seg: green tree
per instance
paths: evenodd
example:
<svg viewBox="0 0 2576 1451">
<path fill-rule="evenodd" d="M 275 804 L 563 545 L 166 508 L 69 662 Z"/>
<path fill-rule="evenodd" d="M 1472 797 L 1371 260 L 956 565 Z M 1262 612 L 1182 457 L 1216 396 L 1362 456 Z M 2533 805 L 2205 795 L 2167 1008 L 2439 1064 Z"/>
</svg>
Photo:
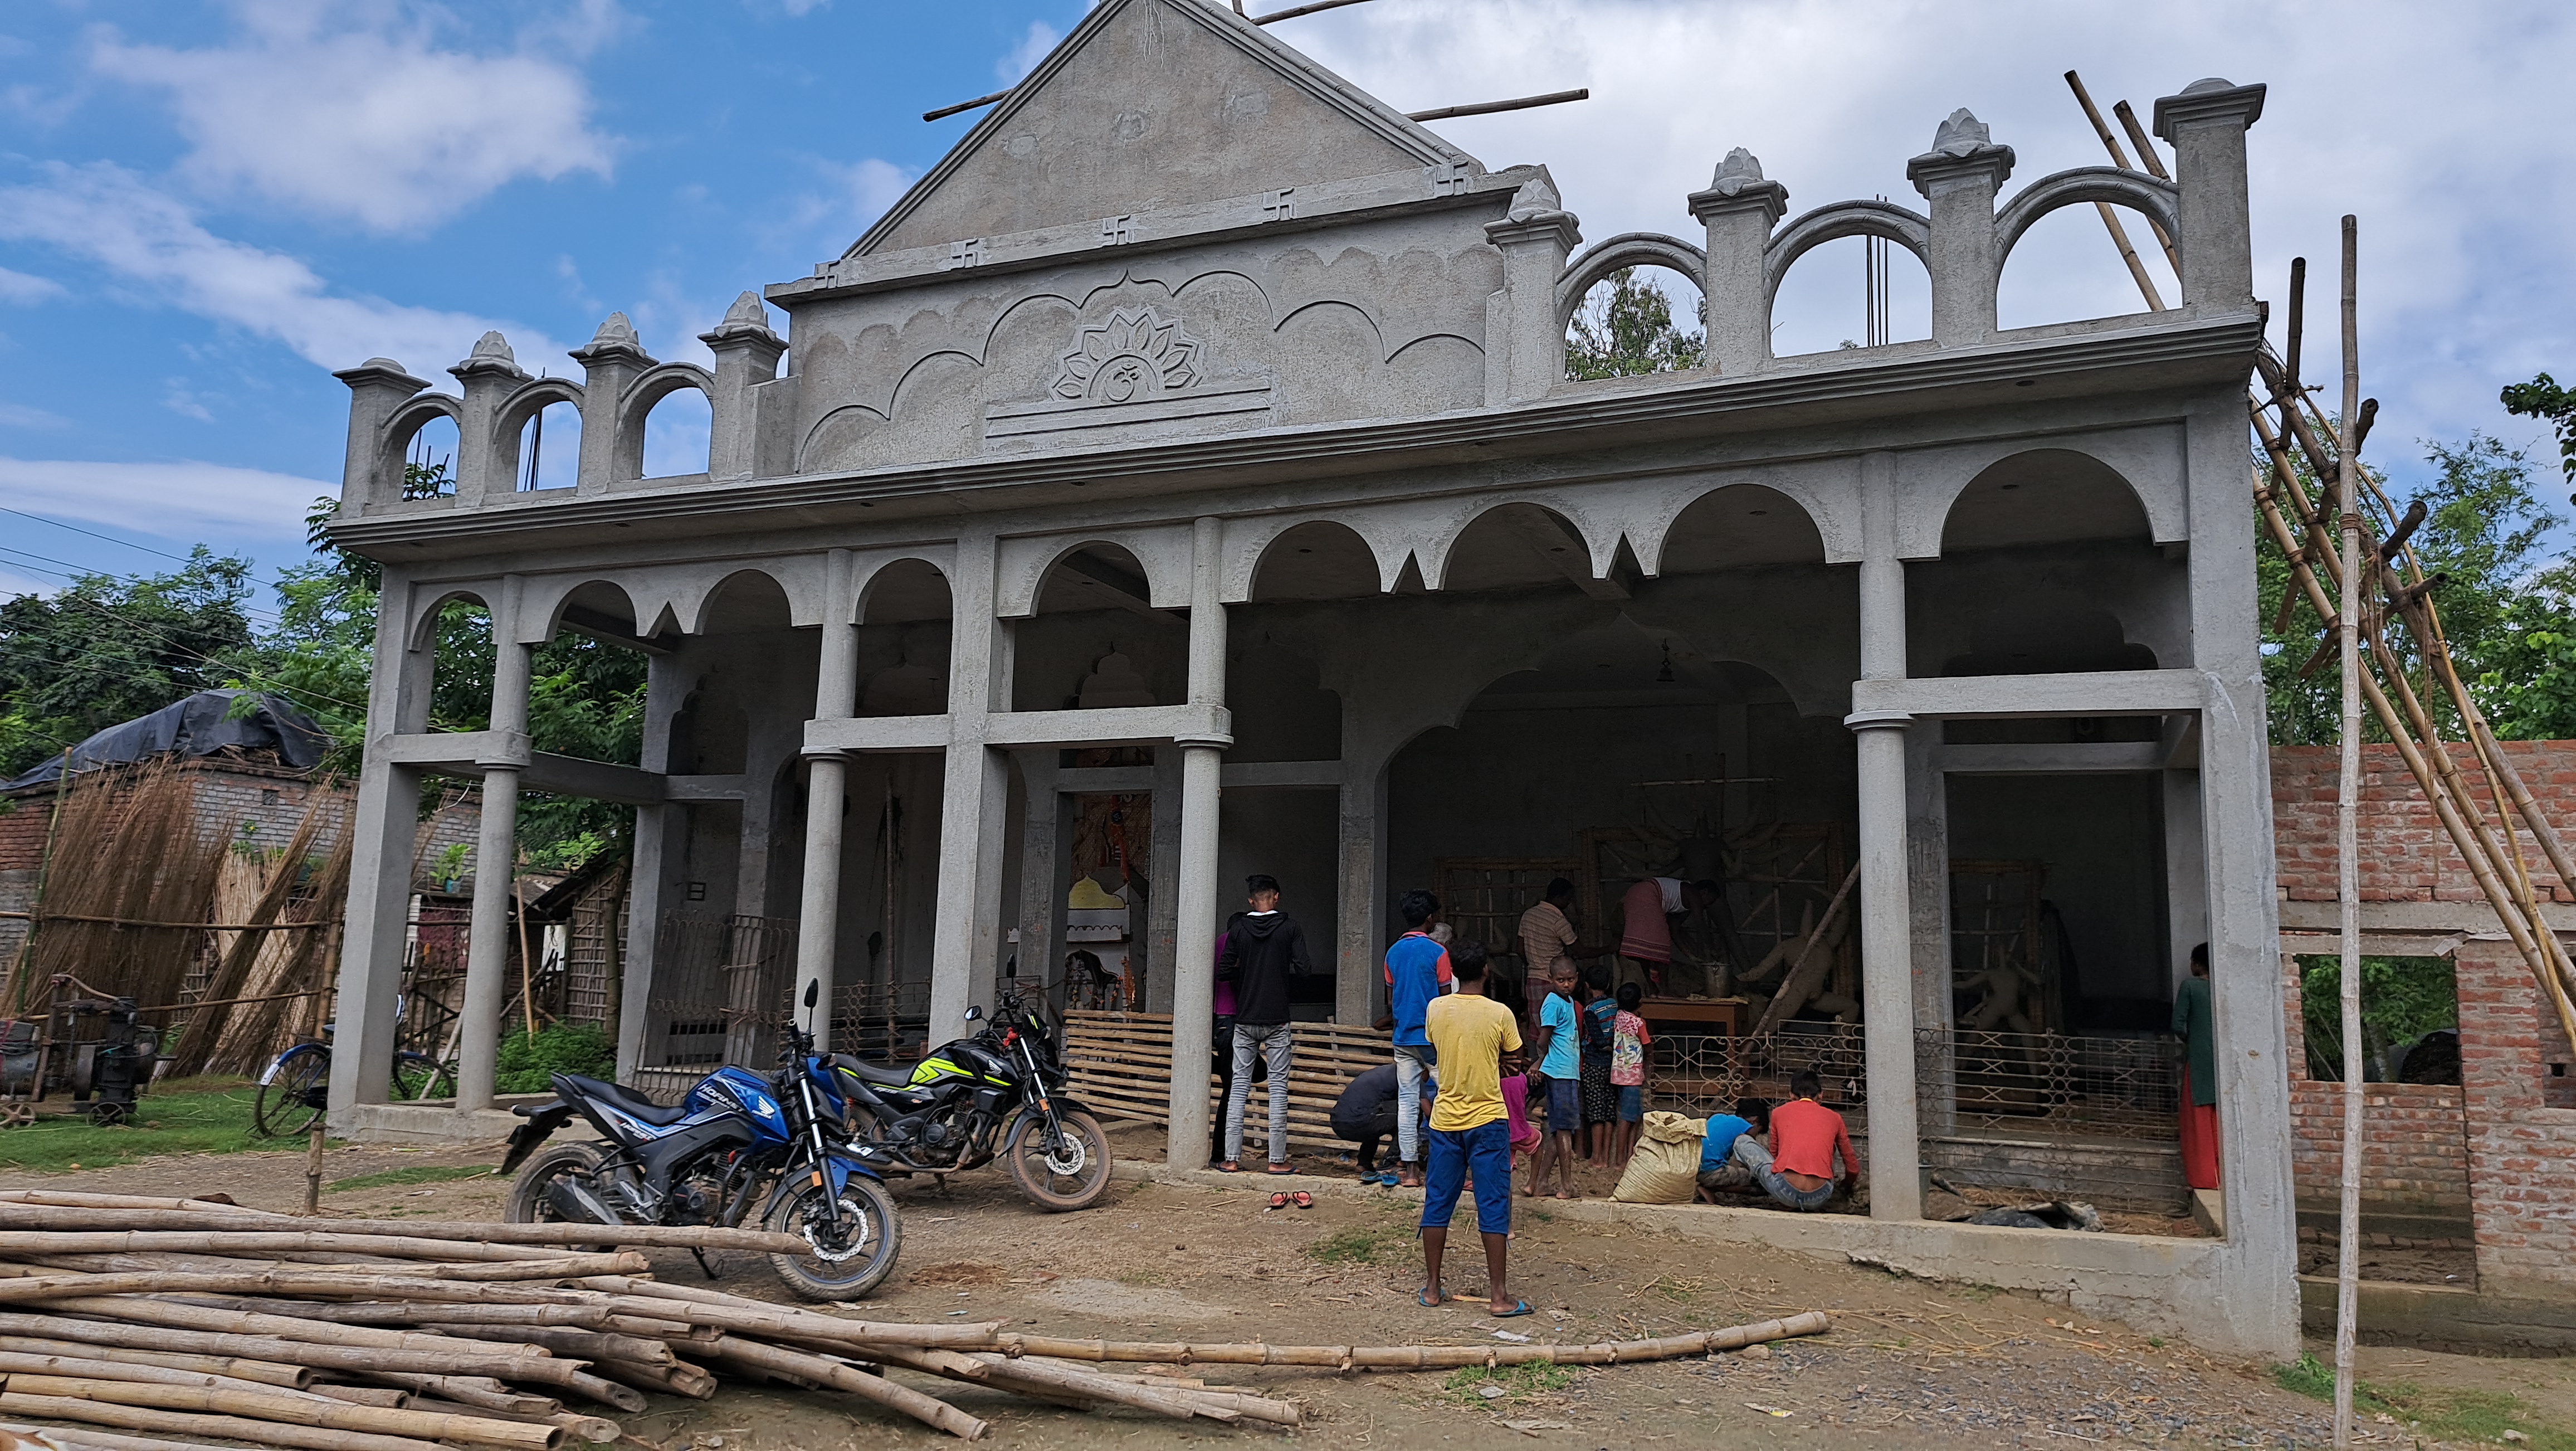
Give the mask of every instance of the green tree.
<svg viewBox="0 0 2576 1451">
<path fill-rule="evenodd" d="M 0 776 L 15 775 L 101 729 L 147 713 L 195 691 L 228 683 L 226 658 L 252 643 L 250 562 L 197 547 L 184 567 L 165 574 L 128 577 L 84 573 L 54 596 L 21 595 L 0 603 Z"/>
<path fill-rule="evenodd" d="M 2576 391 L 2558 385 L 2548 372 L 2541 372 L 2529 383 L 2508 385 L 2501 391 L 2500 400 L 2510 414 L 2541 419 L 2552 425 L 2560 447 L 2562 472 L 2569 482 L 2576 483 Z"/>
<path fill-rule="evenodd" d="M 1635 267 L 1616 271 L 1590 293 L 1576 311 L 1569 325 L 1566 374 L 1569 379 L 1586 380 L 1697 368 L 1705 361 L 1706 345 L 1703 331 L 1678 327 L 1673 320 L 1671 299 L 1656 281 L 1638 276 Z"/>
</svg>

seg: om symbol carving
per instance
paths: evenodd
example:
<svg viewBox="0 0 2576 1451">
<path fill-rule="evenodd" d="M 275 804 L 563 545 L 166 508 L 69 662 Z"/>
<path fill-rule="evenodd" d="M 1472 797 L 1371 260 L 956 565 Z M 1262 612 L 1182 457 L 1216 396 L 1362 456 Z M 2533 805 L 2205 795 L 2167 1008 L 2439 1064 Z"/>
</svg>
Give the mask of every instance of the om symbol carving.
<svg viewBox="0 0 2576 1451">
<path fill-rule="evenodd" d="M 1149 307 L 1115 312 L 1105 324 L 1082 329 L 1073 348 L 1061 356 L 1050 394 L 1065 401 L 1110 404 L 1130 403 L 1188 389 L 1200 379 L 1196 359 L 1200 344 L 1173 321 L 1165 321 Z"/>
</svg>

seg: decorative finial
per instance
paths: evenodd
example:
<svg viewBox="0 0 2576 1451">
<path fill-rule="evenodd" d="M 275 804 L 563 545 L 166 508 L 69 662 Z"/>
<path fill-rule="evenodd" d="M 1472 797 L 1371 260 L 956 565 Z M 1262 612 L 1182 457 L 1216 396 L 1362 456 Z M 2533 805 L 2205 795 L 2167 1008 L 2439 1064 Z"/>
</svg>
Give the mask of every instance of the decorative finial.
<svg viewBox="0 0 2576 1451">
<path fill-rule="evenodd" d="M 515 355 L 501 332 L 491 329 L 480 336 L 472 348 L 470 358 L 476 360 L 490 359 L 515 366 Z"/>
<path fill-rule="evenodd" d="M 729 326 L 740 325 L 766 328 L 768 324 L 767 313 L 762 299 L 756 291 L 746 289 L 735 299 L 722 321 Z"/>
<path fill-rule="evenodd" d="M 1724 196 L 1737 196 L 1746 185 L 1766 180 L 1759 159 L 1746 148 L 1739 146 L 1730 150 L 1715 171 L 1710 189 Z"/>
<path fill-rule="evenodd" d="M 1965 107 L 1956 110 L 1938 127 L 1932 148 L 1934 152 L 1962 158 L 1992 144 L 1990 130 Z"/>
<path fill-rule="evenodd" d="M 1509 214 L 1511 221 L 1520 222 L 1562 211 L 1561 197 L 1544 173 L 1532 177 L 1516 190 Z"/>
<path fill-rule="evenodd" d="M 590 343 L 592 347 L 623 345 L 635 345 L 638 341 L 638 334 L 625 314 L 621 312 L 612 312 L 601 324 Z"/>
</svg>

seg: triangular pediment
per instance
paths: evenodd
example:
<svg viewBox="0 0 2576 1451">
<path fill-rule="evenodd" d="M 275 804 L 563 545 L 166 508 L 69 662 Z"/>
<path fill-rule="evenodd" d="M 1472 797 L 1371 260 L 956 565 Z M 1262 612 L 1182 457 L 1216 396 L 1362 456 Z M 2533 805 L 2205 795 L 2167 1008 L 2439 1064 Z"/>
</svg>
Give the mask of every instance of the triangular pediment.
<svg viewBox="0 0 2576 1451">
<path fill-rule="evenodd" d="M 1475 164 L 1467 155 L 1368 94 L 1268 36 L 1262 28 L 1207 0 L 1105 0 L 850 249 L 855 256 L 996 236 L 1427 166 Z"/>
</svg>

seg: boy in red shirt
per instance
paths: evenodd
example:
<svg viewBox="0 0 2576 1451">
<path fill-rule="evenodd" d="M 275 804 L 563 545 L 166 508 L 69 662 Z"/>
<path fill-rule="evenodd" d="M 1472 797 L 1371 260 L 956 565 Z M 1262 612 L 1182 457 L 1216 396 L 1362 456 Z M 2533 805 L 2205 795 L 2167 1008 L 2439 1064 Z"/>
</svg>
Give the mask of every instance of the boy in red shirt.
<svg viewBox="0 0 2576 1451">
<path fill-rule="evenodd" d="M 1813 1070 L 1801 1070 L 1791 1078 L 1792 1101 L 1770 1111 L 1768 1149 L 1749 1132 L 1736 1139 L 1732 1154 L 1778 1204 L 1793 1210 L 1810 1212 L 1823 1208 L 1840 1183 L 1857 1187 L 1860 1173 L 1842 1115 L 1817 1101 L 1822 1081 Z M 1834 1170 L 1837 1155 L 1843 1170 L 1838 1176 Z"/>
</svg>

